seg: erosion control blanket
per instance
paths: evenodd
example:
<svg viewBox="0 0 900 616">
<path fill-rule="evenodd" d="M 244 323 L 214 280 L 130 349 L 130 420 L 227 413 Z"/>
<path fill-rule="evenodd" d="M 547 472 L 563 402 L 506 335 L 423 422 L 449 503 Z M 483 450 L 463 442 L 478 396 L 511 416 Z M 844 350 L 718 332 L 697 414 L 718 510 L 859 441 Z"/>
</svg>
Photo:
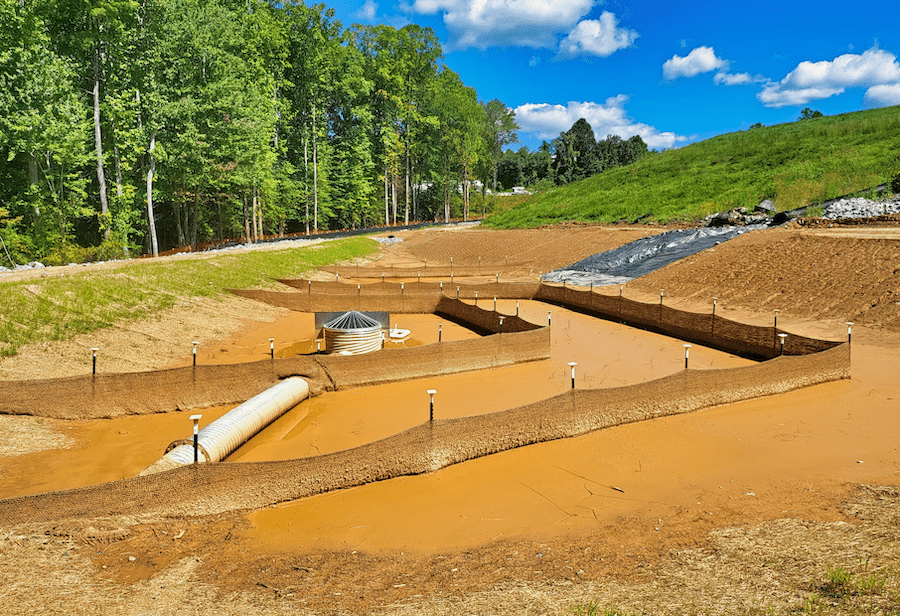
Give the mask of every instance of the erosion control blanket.
<svg viewBox="0 0 900 616">
<path fill-rule="evenodd" d="M 622 284 L 656 270 L 664 266 L 731 239 L 749 231 L 766 228 L 766 225 L 750 225 L 674 230 L 643 238 L 614 249 L 594 255 L 567 267 L 544 274 L 541 279 L 553 282 L 566 282 L 585 287 L 591 283 L 595 286 Z"/>
</svg>

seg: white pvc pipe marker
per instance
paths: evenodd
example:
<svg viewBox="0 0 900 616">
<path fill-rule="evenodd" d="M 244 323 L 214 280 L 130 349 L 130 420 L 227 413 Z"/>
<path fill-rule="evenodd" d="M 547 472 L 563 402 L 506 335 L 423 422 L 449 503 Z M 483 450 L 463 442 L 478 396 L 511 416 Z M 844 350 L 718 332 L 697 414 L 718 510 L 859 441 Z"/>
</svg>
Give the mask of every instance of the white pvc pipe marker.
<svg viewBox="0 0 900 616">
<path fill-rule="evenodd" d="M 260 431 L 288 410 L 296 406 L 309 395 L 309 384 L 301 377 L 289 377 L 233 409 L 217 420 L 204 427 L 199 433 L 198 440 L 200 447 L 199 462 L 216 462 L 224 459 Z M 179 445 L 163 457 L 179 465 L 192 464 L 194 459 L 193 445 Z"/>
</svg>

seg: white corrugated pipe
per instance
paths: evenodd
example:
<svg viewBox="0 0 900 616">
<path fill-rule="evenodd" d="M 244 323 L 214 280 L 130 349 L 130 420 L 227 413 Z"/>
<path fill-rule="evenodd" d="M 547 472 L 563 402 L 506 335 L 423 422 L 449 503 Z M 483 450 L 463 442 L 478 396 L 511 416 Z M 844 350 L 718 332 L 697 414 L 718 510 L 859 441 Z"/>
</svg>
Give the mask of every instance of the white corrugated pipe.
<svg viewBox="0 0 900 616">
<path fill-rule="evenodd" d="M 224 459 L 260 431 L 288 410 L 296 406 L 309 395 L 309 384 L 301 377 L 289 377 L 238 406 L 200 430 L 198 437 L 200 462 L 216 462 Z M 193 444 L 181 443 L 146 470 L 145 473 L 193 463 L 194 457 Z"/>
</svg>

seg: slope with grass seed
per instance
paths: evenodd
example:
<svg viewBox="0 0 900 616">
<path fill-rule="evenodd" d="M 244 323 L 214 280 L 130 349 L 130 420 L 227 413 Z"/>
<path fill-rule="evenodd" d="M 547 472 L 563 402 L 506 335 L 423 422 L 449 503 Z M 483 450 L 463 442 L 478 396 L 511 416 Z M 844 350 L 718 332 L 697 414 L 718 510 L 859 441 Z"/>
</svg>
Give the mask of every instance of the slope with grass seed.
<svg viewBox="0 0 900 616">
<path fill-rule="evenodd" d="M 570 221 L 599 221 L 634 220 L 647 216 L 659 222 L 699 219 L 709 214 L 741 206 L 752 208 L 765 199 L 772 199 L 780 210 L 790 209 L 865 190 L 886 182 L 900 166 L 900 108 L 893 107 L 807 120 L 727 134 L 681 148 L 647 156 L 631 165 L 613 169 L 578 182 L 542 193 L 486 219 L 484 224 L 497 228 L 523 228 Z"/>
<path fill-rule="evenodd" d="M 199 253 L 192 258 L 168 258 L 127 262 L 107 268 L 90 268 L 79 274 L 58 276 L 54 269 L 47 278 L 32 277 L 22 280 L 0 278 L 0 358 L 16 355 L 22 345 L 70 339 L 74 336 L 141 320 L 183 303 L 206 298 L 219 300 L 232 288 L 276 286 L 275 278 L 295 277 L 328 263 L 364 257 L 377 250 L 377 243 L 367 238 L 353 238 L 308 247 L 228 253 L 210 257 Z"/>
</svg>

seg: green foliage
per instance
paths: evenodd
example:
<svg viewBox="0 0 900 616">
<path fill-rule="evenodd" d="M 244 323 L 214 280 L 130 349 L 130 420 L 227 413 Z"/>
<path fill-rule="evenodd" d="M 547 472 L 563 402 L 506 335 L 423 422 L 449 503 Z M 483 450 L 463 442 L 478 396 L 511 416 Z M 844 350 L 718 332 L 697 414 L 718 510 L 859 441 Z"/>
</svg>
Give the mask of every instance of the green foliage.
<svg viewBox="0 0 900 616">
<path fill-rule="evenodd" d="M 467 186 L 495 139 L 486 134 L 483 113 L 471 88 L 435 86 L 456 76 L 444 65 L 441 45 L 433 31 L 416 25 L 343 28 L 326 6 L 269 2 L 237 3 L 226 0 L 39 0 L 35 2 L 0 0 L 0 204 L 0 234 L 14 246 L 14 261 L 103 258 L 82 247 L 107 243 L 155 250 L 239 237 L 252 241 L 274 233 L 366 226 L 380 223 L 388 186 L 401 203 L 401 222 L 417 214 L 416 185 L 439 180 L 446 190 L 442 205 L 454 203 L 460 185 Z M 466 190 L 458 209 L 465 217 L 470 206 Z"/>
<path fill-rule="evenodd" d="M 630 165 L 609 170 L 581 181 L 532 196 L 522 205 L 490 217 L 485 223 L 496 228 L 533 227 L 573 220 L 612 222 L 620 220 L 633 221 L 648 214 L 655 221 L 696 220 L 708 214 L 740 206 L 753 207 L 764 199 L 773 199 L 780 210 L 790 209 L 857 192 L 882 183 L 896 170 L 896 153 L 900 148 L 900 116 L 895 107 L 820 118 L 813 122 L 798 122 L 723 135 L 681 148 L 643 157 Z"/>
<path fill-rule="evenodd" d="M 799 120 L 815 119 L 817 118 L 824 117 L 823 113 L 817 110 L 813 110 L 807 107 L 802 110 L 800 115 Z"/>
<path fill-rule="evenodd" d="M 891 177 L 889 184 L 889 188 L 891 192 L 895 195 L 900 195 L 900 171 L 896 171 Z"/>
<path fill-rule="evenodd" d="M 807 208 L 805 215 L 810 218 L 818 218 L 822 216 L 824 212 L 824 208 L 820 206 L 811 206 Z"/>
<path fill-rule="evenodd" d="M 587 603 L 579 604 L 570 608 L 571 613 L 575 616 L 634 616 L 634 612 L 627 612 L 621 611 L 616 608 L 605 608 L 599 603 L 594 600 L 587 601 Z"/>
<path fill-rule="evenodd" d="M 833 567 L 828 565 L 826 573 L 826 580 L 820 587 L 821 591 L 828 596 L 837 597 L 841 597 L 852 590 L 852 577 L 851 573 L 841 566 Z"/>
<path fill-rule="evenodd" d="M 886 575 L 873 574 L 864 574 L 857 577 L 853 583 L 857 593 L 862 594 L 878 594 L 884 591 L 887 580 Z"/>
<path fill-rule="evenodd" d="M 598 616 L 601 614 L 600 609 L 601 609 L 600 605 L 591 599 L 588 603 L 576 605 L 571 608 L 571 613 L 576 616 Z"/>
<path fill-rule="evenodd" d="M 62 242 L 56 245 L 43 255 L 42 262 L 46 265 L 52 266 L 114 260 L 129 258 L 135 251 L 135 247 L 123 244 L 118 241 L 110 239 L 102 242 L 99 246 L 85 247 L 69 242 Z"/>
<path fill-rule="evenodd" d="M 597 141 L 589 124 L 583 119 L 579 119 L 569 130 L 562 133 L 551 143 L 544 142 L 536 151 L 530 152 L 526 146 L 516 151 L 505 151 L 495 167 L 495 173 L 499 186 L 508 191 L 514 186 L 533 185 L 544 180 L 549 180 L 555 185 L 563 185 L 578 181 L 612 168 L 631 164 L 648 153 L 648 147 L 638 135 L 625 140 L 615 134 Z"/>
<path fill-rule="evenodd" d="M 827 599 L 829 604 L 844 606 L 859 606 L 861 612 L 874 613 L 870 608 L 875 604 L 885 602 L 895 608 L 888 613 L 896 613 L 898 597 L 895 592 L 885 591 L 891 577 L 892 586 L 897 572 L 890 569 L 870 571 L 868 559 L 860 562 L 861 572 L 857 573 L 843 566 L 827 566 L 823 581 L 812 583 L 814 592 L 810 596 L 807 602 L 807 612 L 812 613 L 822 613 L 823 599 Z"/>
<path fill-rule="evenodd" d="M 497 192 L 498 172 L 498 166 L 503 155 L 503 146 L 518 142 L 516 130 L 519 128 L 515 120 L 515 112 L 499 100 L 495 99 L 483 104 L 483 129 L 485 150 L 482 157 L 481 176 L 484 187 L 488 185 L 489 181 L 494 192 Z"/>
<path fill-rule="evenodd" d="M 377 249 L 377 244 L 368 238 L 352 238 L 307 248 L 233 253 L 201 259 L 153 261 L 137 261 L 114 269 L 92 271 L 61 277 L 52 277 L 16 282 L 0 282 L 0 305 L 5 306 L 0 318 L 0 355 L 15 355 L 20 346 L 31 343 L 65 339 L 115 324 L 139 319 L 168 308 L 181 299 L 221 296 L 228 289 L 271 285 L 274 278 L 294 277 L 320 266 L 369 254 Z"/>
</svg>

